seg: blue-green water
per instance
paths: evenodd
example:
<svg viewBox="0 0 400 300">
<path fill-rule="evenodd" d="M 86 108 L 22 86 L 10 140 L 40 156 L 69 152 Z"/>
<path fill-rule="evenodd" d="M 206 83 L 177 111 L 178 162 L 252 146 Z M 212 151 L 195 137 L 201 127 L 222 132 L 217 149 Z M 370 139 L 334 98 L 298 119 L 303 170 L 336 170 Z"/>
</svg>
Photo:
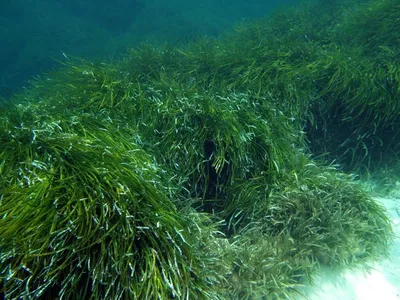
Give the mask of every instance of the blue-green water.
<svg viewBox="0 0 400 300">
<path fill-rule="evenodd" d="M 184 43 L 201 35 L 216 36 L 230 29 L 235 23 L 267 15 L 279 6 L 286 6 L 298 2 L 297 0 L 270 1 L 252 0 L 214 0 L 194 1 L 174 0 L 170 1 L 154 0 L 116 0 L 112 1 L 98 0 L 2 0 L 0 12 L 0 38 L 2 46 L 0 48 L 0 97 L 7 97 L 20 88 L 33 76 L 49 70 L 57 64 L 54 59 L 62 59 L 64 53 L 71 56 L 87 58 L 91 60 L 102 60 L 117 56 L 128 48 L 146 40 Z"/>
</svg>

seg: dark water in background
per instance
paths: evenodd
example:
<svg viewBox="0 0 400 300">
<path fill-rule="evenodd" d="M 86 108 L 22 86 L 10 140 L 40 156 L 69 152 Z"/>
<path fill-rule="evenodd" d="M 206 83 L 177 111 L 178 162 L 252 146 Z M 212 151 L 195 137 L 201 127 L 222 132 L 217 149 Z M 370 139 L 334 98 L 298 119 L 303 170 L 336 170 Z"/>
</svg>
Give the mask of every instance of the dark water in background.
<svg viewBox="0 0 400 300">
<path fill-rule="evenodd" d="M 232 27 L 235 23 L 265 16 L 279 6 L 292 5 L 299 0 L 283 0 L 279 1 L 265 0 L 206 0 L 198 1 L 176 0 L 20 0 L 0 0 L 0 97 L 8 97 L 23 86 L 31 77 L 48 70 L 57 65 L 53 58 L 61 59 L 64 52 L 70 56 L 87 58 L 93 60 L 106 59 L 124 52 L 128 48 L 147 40 L 183 43 L 202 35 L 217 36 Z"/>
</svg>

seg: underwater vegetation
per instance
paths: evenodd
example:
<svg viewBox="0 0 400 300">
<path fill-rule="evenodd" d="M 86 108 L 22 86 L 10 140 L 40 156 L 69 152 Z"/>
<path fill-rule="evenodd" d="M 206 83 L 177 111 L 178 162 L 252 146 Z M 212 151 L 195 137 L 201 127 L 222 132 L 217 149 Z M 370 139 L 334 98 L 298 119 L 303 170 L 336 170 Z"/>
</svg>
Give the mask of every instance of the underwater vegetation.
<svg viewBox="0 0 400 300">
<path fill-rule="evenodd" d="M 390 223 L 383 210 L 350 175 L 312 155 L 328 152 L 325 157 L 336 158 L 348 169 L 355 170 L 366 164 L 380 164 L 387 152 L 393 154 L 384 160 L 394 159 L 399 142 L 397 137 L 399 77 L 396 42 L 389 39 L 394 27 L 383 24 L 382 14 L 398 23 L 400 11 L 396 1 L 352 2 L 336 1 L 326 6 L 318 2 L 280 13 L 271 19 L 241 26 L 220 40 L 205 38 L 180 48 L 146 44 L 129 51 L 120 62 L 96 64 L 78 59 L 65 62 L 57 71 L 32 80 L 31 87 L 0 105 L 0 291 L 6 298 L 153 299 L 270 299 L 290 298 L 307 281 L 312 281 L 314 272 L 322 265 L 337 267 L 365 267 L 373 260 L 386 255 L 392 236 Z M 358 37 L 346 41 L 346 32 Z"/>
</svg>

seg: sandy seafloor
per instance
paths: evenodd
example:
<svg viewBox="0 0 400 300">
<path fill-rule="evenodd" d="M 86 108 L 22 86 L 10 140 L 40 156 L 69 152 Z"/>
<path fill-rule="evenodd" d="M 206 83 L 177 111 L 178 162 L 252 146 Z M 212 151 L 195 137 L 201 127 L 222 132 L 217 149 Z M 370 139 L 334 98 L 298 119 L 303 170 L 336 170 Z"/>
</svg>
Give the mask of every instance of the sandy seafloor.
<svg viewBox="0 0 400 300">
<path fill-rule="evenodd" d="M 400 198 L 374 198 L 379 202 L 385 206 L 392 223 L 393 230 L 396 236 L 390 248 L 390 259 L 383 259 L 374 263 L 369 271 L 355 270 L 346 270 L 341 272 L 326 268 L 321 269 L 312 286 L 305 287 L 305 289 L 301 291 L 305 297 L 302 296 L 297 299 L 322 300 L 400 300 Z"/>
</svg>

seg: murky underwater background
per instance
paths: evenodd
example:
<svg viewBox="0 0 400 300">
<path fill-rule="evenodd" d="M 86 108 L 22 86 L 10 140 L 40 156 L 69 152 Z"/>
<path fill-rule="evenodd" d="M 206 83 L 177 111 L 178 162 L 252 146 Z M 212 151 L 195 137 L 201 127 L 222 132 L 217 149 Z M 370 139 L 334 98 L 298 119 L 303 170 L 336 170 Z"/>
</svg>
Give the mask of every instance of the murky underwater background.
<svg viewBox="0 0 400 300">
<path fill-rule="evenodd" d="M 118 0 L 114 1 L 98 0 L 38 0 L 34 1 L 20 0 L 11 1 L 4 0 L 1 5 L 0 14 L 0 39 L 2 45 L 0 49 L 0 97 L 7 97 L 24 85 L 29 78 L 46 71 L 58 65 L 54 59 L 63 59 L 63 52 L 69 56 L 82 57 L 92 60 L 102 60 L 120 55 L 128 48 L 148 40 L 155 42 L 186 43 L 203 35 L 216 36 L 230 29 L 236 23 L 268 15 L 276 8 L 291 5 L 299 0 L 268 1 L 250 0 L 212 0 L 196 1 L 174 0 L 170 1 L 156 0 Z"/>
</svg>

